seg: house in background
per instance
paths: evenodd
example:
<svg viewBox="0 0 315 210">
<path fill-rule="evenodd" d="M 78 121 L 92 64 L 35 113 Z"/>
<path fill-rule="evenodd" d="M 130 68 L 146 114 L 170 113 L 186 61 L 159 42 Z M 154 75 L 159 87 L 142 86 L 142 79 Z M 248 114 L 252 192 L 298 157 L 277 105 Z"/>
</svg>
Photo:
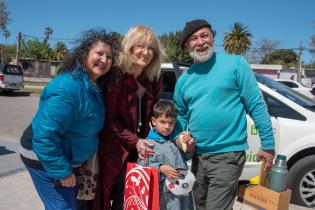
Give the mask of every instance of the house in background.
<svg viewBox="0 0 315 210">
<path fill-rule="evenodd" d="M 259 64 L 258 64 L 251 64 L 251 68 L 256 72 L 264 75 L 273 79 L 284 79 L 297 81 L 298 75 L 298 69 L 294 68 L 283 68 L 282 65 Z M 312 80 L 315 78 L 315 70 L 306 69 L 302 68 L 301 71 L 301 81 L 300 83 L 306 87 L 311 87 Z"/>
<path fill-rule="evenodd" d="M 306 87 L 311 87 L 312 81 L 315 77 L 315 70 L 309 69 L 301 68 L 301 81 L 300 83 Z M 298 75 L 298 70 L 294 68 L 289 68 L 291 69 L 282 69 L 279 76 L 279 79 L 291 79 L 292 76 L 294 76 L 294 81 L 297 81 Z"/>
<path fill-rule="evenodd" d="M 279 79 L 286 79 L 290 80 L 293 76 L 294 79 L 293 80 L 297 81 L 298 74 L 298 70 L 294 68 L 285 68 L 281 70 L 279 77 Z M 302 71 L 302 78 L 303 76 L 303 69 Z"/>
<path fill-rule="evenodd" d="M 273 79 L 278 79 L 281 71 L 282 69 L 282 65 L 278 65 L 262 64 L 251 64 L 251 68 L 256 72 L 264 75 Z"/>
<path fill-rule="evenodd" d="M 56 75 L 59 68 L 60 62 L 60 61 L 41 60 L 35 59 L 24 58 L 20 58 L 19 61 L 20 65 L 22 66 L 23 72 L 24 77 L 23 78 L 24 81 L 33 82 L 46 82 L 50 81 L 50 79 Z M 13 58 L 12 57 L 12 61 L 9 63 L 15 64 L 17 59 Z"/>
</svg>

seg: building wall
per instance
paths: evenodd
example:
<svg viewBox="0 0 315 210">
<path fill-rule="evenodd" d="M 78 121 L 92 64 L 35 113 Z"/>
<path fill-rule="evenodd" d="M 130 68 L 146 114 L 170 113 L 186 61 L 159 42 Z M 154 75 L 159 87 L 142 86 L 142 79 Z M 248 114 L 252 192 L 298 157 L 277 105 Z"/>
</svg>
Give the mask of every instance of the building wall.
<svg viewBox="0 0 315 210">
<path fill-rule="evenodd" d="M 251 64 L 251 68 L 256 72 L 264 75 L 270 78 L 274 79 L 278 79 L 279 77 L 280 72 L 282 69 L 282 65 L 278 65 L 262 64 Z"/>
<path fill-rule="evenodd" d="M 279 70 L 273 70 L 267 69 L 269 70 L 263 69 L 253 69 L 254 71 L 258 73 L 263 74 L 263 75 L 273 79 L 278 79 L 279 76 L 278 71 Z"/>
<path fill-rule="evenodd" d="M 23 68 L 23 72 L 25 77 L 47 78 L 50 78 L 55 76 L 56 72 L 56 68 L 60 63 L 61 62 L 53 61 L 44 61 L 25 59 L 21 59 L 20 62 Z"/>
</svg>

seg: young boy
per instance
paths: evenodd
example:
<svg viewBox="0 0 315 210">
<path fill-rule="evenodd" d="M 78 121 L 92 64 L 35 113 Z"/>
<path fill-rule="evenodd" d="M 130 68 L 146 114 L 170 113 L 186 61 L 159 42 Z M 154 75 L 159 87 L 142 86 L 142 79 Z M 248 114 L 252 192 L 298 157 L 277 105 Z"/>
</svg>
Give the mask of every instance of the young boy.
<svg viewBox="0 0 315 210">
<path fill-rule="evenodd" d="M 154 167 L 159 169 L 160 173 L 159 181 L 160 203 L 160 210 L 183 210 L 194 209 L 194 204 L 191 193 L 185 195 L 177 196 L 170 192 L 167 187 L 165 183 L 166 177 L 173 179 L 177 179 L 180 174 L 176 169 L 188 169 L 184 156 L 189 157 L 195 151 L 187 151 L 186 154 L 179 150 L 175 144 L 169 140 L 173 139 L 170 136 L 173 130 L 176 123 L 177 111 L 175 106 L 172 101 L 166 100 L 159 100 L 154 106 L 153 111 L 152 124 L 155 126 L 150 132 L 146 139 L 151 140 L 152 146 L 155 152 L 154 156 L 153 156 L 146 160 L 138 160 L 138 164 L 144 166 Z"/>
</svg>

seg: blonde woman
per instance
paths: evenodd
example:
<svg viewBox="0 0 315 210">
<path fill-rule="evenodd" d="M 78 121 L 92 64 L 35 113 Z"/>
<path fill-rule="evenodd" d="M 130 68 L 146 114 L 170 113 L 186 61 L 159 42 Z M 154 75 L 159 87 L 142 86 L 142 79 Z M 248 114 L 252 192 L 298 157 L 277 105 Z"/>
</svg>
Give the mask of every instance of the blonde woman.
<svg viewBox="0 0 315 210">
<path fill-rule="evenodd" d="M 157 37 L 151 29 L 142 25 L 136 25 L 129 30 L 122 41 L 122 50 L 120 54 L 118 66 L 115 70 L 115 79 L 103 86 L 104 101 L 106 109 L 106 116 L 105 124 L 100 136 L 101 139 L 99 152 L 100 162 L 100 171 L 94 208 L 98 210 L 102 209 L 123 209 L 125 169 L 127 161 L 136 162 L 139 154 L 140 157 L 151 155 L 155 152 L 150 149 L 145 149 L 148 142 L 144 139 L 147 135 L 150 129 L 149 124 L 153 106 L 158 100 L 160 95 L 162 84 L 162 80 L 160 76 L 160 69 L 162 52 L 160 44 Z M 109 203 L 112 199 L 112 204 Z"/>
</svg>

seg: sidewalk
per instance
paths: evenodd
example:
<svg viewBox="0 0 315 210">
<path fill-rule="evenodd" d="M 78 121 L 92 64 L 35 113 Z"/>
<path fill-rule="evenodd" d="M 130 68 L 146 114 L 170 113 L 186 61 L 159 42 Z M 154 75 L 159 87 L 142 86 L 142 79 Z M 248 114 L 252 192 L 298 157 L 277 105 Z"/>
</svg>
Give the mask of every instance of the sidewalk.
<svg viewBox="0 0 315 210">
<path fill-rule="evenodd" d="M 40 210 L 44 209 L 44 208 L 35 190 L 29 175 L 26 170 L 15 174 L 0 178 L 0 209 L 5 210 Z"/>
<path fill-rule="evenodd" d="M 35 190 L 30 177 L 27 171 L 24 170 L 14 174 L 6 176 L 0 178 L 0 210 L 40 210 L 44 209 L 42 204 Z M 250 210 L 250 208 L 241 204 L 236 202 L 234 206 L 234 210 Z M 307 210 L 308 208 L 301 207 L 291 204 L 289 210 Z"/>
</svg>

